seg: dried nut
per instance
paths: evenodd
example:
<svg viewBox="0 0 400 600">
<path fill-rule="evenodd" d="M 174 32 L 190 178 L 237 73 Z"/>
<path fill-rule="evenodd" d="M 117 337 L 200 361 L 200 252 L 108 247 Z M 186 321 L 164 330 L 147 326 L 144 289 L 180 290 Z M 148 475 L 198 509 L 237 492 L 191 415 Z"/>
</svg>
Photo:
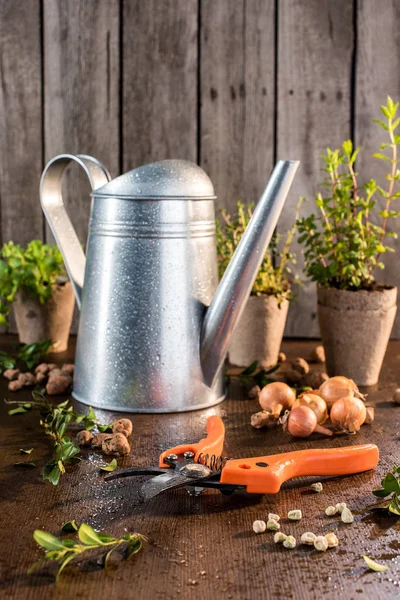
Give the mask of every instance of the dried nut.
<svg viewBox="0 0 400 600">
<path fill-rule="evenodd" d="M 133 428 L 131 420 L 126 418 L 122 418 L 112 423 L 112 429 L 113 433 L 121 433 L 125 435 L 127 437 L 129 437 L 132 433 Z"/>
<path fill-rule="evenodd" d="M 318 371 L 309 372 L 304 378 L 303 383 L 306 386 L 312 388 L 318 392 L 319 388 L 329 377 L 326 372 Z"/>
<path fill-rule="evenodd" d="M 340 503 L 337 503 L 336 506 L 336 510 L 341 514 L 343 511 L 347 506 L 348 505 L 344 502 Z"/>
<path fill-rule="evenodd" d="M 303 380 L 303 376 L 299 371 L 292 369 L 289 370 L 283 373 L 284 381 L 289 385 L 295 385 L 299 383 Z"/>
<path fill-rule="evenodd" d="M 278 355 L 278 363 L 281 363 L 286 361 L 287 359 L 286 354 L 284 352 L 280 352 Z"/>
<path fill-rule="evenodd" d="M 263 427 L 270 427 L 278 424 L 278 419 L 276 415 L 268 411 L 264 410 L 253 414 L 251 417 L 251 424 L 254 428 L 259 429 Z"/>
<path fill-rule="evenodd" d="M 89 431 L 84 430 L 79 432 L 76 436 L 76 440 L 79 446 L 88 446 L 90 445 L 93 438 L 93 434 Z"/>
<path fill-rule="evenodd" d="M 311 354 L 311 360 L 314 362 L 320 363 L 324 363 L 326 359 L 324 347 L 320 345 L 314 348 Z"/>
<path fill-rule="evenodd" d="M 332 505 L 329 505 L 325 510 L 325 514 L 328 516 L 334 516 L 338 511 L 337 507 Z"/>
<path fill-rule="evenodd" d="M 394 393 L 393 398 L 394 402 L 400 404 L 400 388 L 397 388 Z"/>
<path fill-rule="evenodd" d="M 309 371 L 310 369 L 309 365 L 305 359 L 301 358 L 297 358 L 293 361 L 292 361 L 291 365 L 294 370 L 299 372 L 302 376 L 306 375 Z"/>
<path fill-rule="evenodd" d="M 115 433 L 103 441 L 102 446 L 102 451 L 107 455 L 114 454 L 125 455 L 130 452 L 130 446 L 128 441 L 125 435 L 121 433 Z"/>
<path fill-rule="evenodd" d="M 260 394 L 261 390 L 260 386 L 256 385 L 255 384 L 248 392 L 248 398 L 251 399 L 258 399 L 258 398 Z"/>
<path fill-rule="evenodd" d="M 260 520 L 257 520 L 253 522 L 253 531 L 258 534 L 261 533 L 265 532 L 266 528 L 266 524 L 264 521 Z"/>
<path fill-rule="evenodd" d="M 301 543 L 310 545 L 314 545 L 314 542 L 317 536 L 314 533 L 310 532 L 305 532 L 301 537 Z"/>
<path fill-rule="evenodd" d="M 374 407 L 366 407 L 366 418 L 364 422 L 365 424 L 369 424 L 370 426 L 374 420 L 375 416 L 374 411 Z"/>
<path fill-rule="evenodd" d="M 109 433 L 99 433 L 93 437 L 91 441 L 92 448 L 101 448 L 104 440 L 111 437 L 113 435 Z"/>
<path fill-rule="evenodd" d="M 61 370 L 63 374 L 68 374 L 72 376 L 73 378 L 74 372 L 74 364 L 70 363 L 68 363 L 62 365 Z"/>
<path fill-rule="evenodd" d="M 341 518 L 342 522 L 347 523 L 351 523 L 354 521 L 354 517 L 349 508 L 345 507 L 342 512 L 341 514 Z"/>
<path fill-rule="evenodd" d="M 322 483 L 319 482 L 311 484 L 311 489 L 318 493 L 322 492 L 323 488 L 323 487 Z"/>
<path fill-rule="evenodd" d="M 23 384 L 18 378 L 17 380 L 11 381 L 9 382 L 8 387 L 9 390 L 14 392 L 23 388 Z"/>
<path fill-rule="evenodd" d="M 296 544 L 296 539 L 292 536 L 290 535 L 286 537 L 286 538 L 283 542 L 283 546 L 286 548 L 291 549 L 295 548 Z"/>
<path fill-rule="evenodd" d="M 280 520 L 280 516 L 276 514 L 270 513 L 269 512 L 268 519 L 269 520 L 273 520 L 278 521 Z"/>
<path fill-rule="evenodd" d="M 325 536 L 317 536 L 314 541 L 314 548 L 319 551 L 326 551 L 328 547 L 328 542 Z"/>
<path fill-rule="evenodd" d="M 46 363 L 41 363 L 34 369 L 35 374 L 42 373 L 43 373 L 47 374 L 49 370 L 49 365 Z"/>
<path fill-rule="evenodd" d="M 283 532 L 282 532 L 279 531 L 274 534 L 274 542 L 277 543 L 281 543 L 285 541 L 287 537 Z"/>
<path fill-rule="evenodd" d="M 50 373 L 48 382 L 46 386 L 46 390 L 47 394 L 52 395 L 64 394 L 68 391 L 72 384 L 72 377 L 69 375 L 63 375 L 61 374 L 52 376 L 56 369 Z"/>
<path fill-rule="evenodd" d="M 280 525 L 279 522 L 274 519 L 269 519 L 267 522 L 267 529 L 271 531 L 277 531 L 280 529 Z"/>
<path fill-rule="evenodd" d="M 4 371 L 3 376 L 10 381 L 14 381 L 15 380 L 19 377 L 20 373 L 19 369 L 8 369 Z"/>
<path fill-rule="evenodd" d="M 296 510 L 292 510 L 288 512 L 288 519 L 293 520 L 301 520 L 302 516 L 302 511 L 297 509 Z"/>
<path fill-rule="evenodd" d="M 37 380 L 34 374 L 27 372 L 25 373 L 20 373 L 18 377 L 18 381 L 23 384 L 21 385 L 24 387 L 28 387 L 36 385 Z"/>
<path fill-rule="evenodd" d="M 339 545 L 339 541 L 335 533 L 331 532 L 327 534 L 326 533 L 325 537 L 328 543 L 328 546 L 329 548 L 338 546 Z"/>
<path fill-rule="evenodd" d="M 44 371 L 39 371 L 36 375 L 36 379 L 38 383 L 42 383 L 46 381 L 47 381 L 48 377 L 47 373 L 43 372 Z"/>
<path fill-rule="evenodd" d="M 49 372 L 49 378 L 54 377 L 61 375 L 63 375 L 62 370 L 58 367 L 57 366 L 50 370 Z"/>
<path fill-rule="evenodd" d="M 50 372 L 57 368 L 57 364 L 53 363 L 48 363 L 47 366 L 48 368 L 48 372 Z"/>
</svg>

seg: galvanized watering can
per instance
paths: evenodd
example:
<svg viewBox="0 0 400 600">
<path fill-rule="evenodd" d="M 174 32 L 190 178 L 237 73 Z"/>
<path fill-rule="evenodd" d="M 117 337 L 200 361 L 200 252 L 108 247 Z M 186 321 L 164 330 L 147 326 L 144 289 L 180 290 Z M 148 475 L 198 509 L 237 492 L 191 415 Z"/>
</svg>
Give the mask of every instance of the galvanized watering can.
<svg viewBox="0 0 400 600">
<path fill-rule="evenodd" d="M 41 181 L 41 205 L 60 249 L 81 310 L 77 346 L 73 396 L 82 403 L 116 411 L 143 412 L 166 412 L 185 411 L 211 407 L 224 399 L 223 366 L 230 337 L 243 310 L 298 166 L 296 161 L 279 161 L 254 213 L 253 217 L 220 284 L 218 280 L 215 235 L 214 188 L 206 173 L 197 165 L 181 160 L 167 160 L 139 167 L 111 181 L 107 170 L 94 158 L 83 155 L 60 155 L 50 161 L 44 170 Z M 64 169 L 73 160 L 85 170 L 93 190 L 86 258 L 63 204 L 61 186 Z"/>
</svg>

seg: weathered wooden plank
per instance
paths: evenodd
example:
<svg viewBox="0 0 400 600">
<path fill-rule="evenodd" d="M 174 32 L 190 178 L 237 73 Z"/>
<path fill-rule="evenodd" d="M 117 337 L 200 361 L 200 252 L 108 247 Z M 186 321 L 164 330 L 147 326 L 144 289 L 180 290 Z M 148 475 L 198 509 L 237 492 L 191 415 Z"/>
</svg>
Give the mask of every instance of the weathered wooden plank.
<svg viewBox="0 0 400 600">
<path fill-rule="evenodd" d="M 42 165 L 42 124 L 41 91 L 42 85 L 41 66 L 40 15 L 40 0 L 32 0 L 28 2 L 11 2 L 7 0 L 0 0 L 0 183 L 1 221 L 1 242 L 12 240 L 16 243 L 24 244 L 33 239 L 43 239 L 43 219 L 38 196 L 39 182 Z"/>
<path fill-rule="evenodd" d="M 58 0 L 44 0 L 44 63 L 45 85 L 44 109 L 45 117 L 45 161 L 60 153 L 81 153 L 95 156 L 108 168 L 113 176 L 119 175 L 119 88 L 120 82 L 119 63 L 119 3 L 106 0 L 76 0 L 69 2 Z M 86 243 L 90 206 L 90 186 L 84 174 L 76 167 L 71 167 L 71 171 L 66 174 L 64 187 L 66 205 L 81 242 Z M 47 228 L 47 239 L 53 238 Z M 73 330 L 77 328 L 75 316 Z"/>
<path fill-rule="evenodd" d="M 277 155 L 279 159 L 300 159 L 301 163 L 291 192 L 278 225 L 278 231 L 285 232 L 293 222 L 296 204 L 300 195 L 313 200 L 317 185 L 321 179 L 321 162 L 320 155 L 328 145 L 335 147 L 350 136 L 351 94 L 350 86 L 354 43 L 353 18 L 353 3 L 348 0 L 288 0 L 279 3 L 278 60 L 278 114 Z M 305 282 L 304 286 L 298 290 L 297 300 L 290 309 L 286 331 L 286 335 L 311 337 L 319 335 L 316 317 L 315 284 Z M 303 280 L 302 272 L 303 262 L 299 255 L 296 271 Z M 303 214 L 314 211 L 314 206 L 311 202 L 303 207 Z M 295 243 L 294 248 L 299 253 L 299 246 Z"/>
<path fill-rule="evenodd" d="M 124 0 L 123 5 L 123 101 L 122 124 L 123 166 L 124 172 L 145 163 L 170 158 L 179 158 L 197 162 L 197 54 L 198 4 L 196 0 Z"/>
<path fill-rule="evenodd" d="M 379 152 L 379 144 L 384 140 L 385 134 L 371 119 L 380 117 L 379 105 L 386 103 L 387 95 L 391 95 L 395 100 L 400 101 L 400 49 L 399 40 L 400 18 L 400 4 L 394 0 L 388 0 L 383 4 L 378 0 L 361 0 L 358 4 L 358 38 L 355 118 L 355 133 L 356 143 L 364 148 L 357 162 L 357 170 L 360 174 L 360 182 L 375 177 L 382 186 L 386 185 L 387 164 L 372 157 L 373 152 Z M 393 240 L 390 244 L 396 250 L 396 254 L 386 254 L 384 260 L 386 267 L 384 271 L 376 273 L 378 278 L 388 284 L 400 285 L 399 257 L 400 240 Z M 393 332 L 394 337 L 400 337 L 400 313 L 398 313 Z M 400 234 L 400 223 L 391 221 L 388 227 Z M 399 210 L 399 201 L 393 203 L 393 209 Z"/>
<path fill-rule="evenodd" d="M 200 162 L 213 181 L 218 198 L 217 206 L 233 209 L 237 200 L 257 201 L 265 185 L 273 165 L 274 143 L 274 94 L 275 30 L 275 4 L 273 0 L 236 1 L 224 0 L 203 0 L 201 4 L 201 101 Z"/>
</svg>

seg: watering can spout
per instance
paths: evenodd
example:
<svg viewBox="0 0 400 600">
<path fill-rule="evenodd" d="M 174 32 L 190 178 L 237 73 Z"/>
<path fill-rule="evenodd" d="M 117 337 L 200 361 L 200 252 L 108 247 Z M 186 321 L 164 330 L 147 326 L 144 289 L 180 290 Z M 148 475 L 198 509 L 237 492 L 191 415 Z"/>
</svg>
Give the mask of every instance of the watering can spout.
<svg viewBox="0 0 400 600">
<path fill-rule="evenodd" d="M 225 272 L 213 299 L 206 313 L 202 328 L 201 357 L 204 378 L 207 384 L 211 386 L 223 365 L 227 352 L 230 339 L 243 311 L 275 228 L 299 164 L 298 161 L 285 160 L 277 163 L 269 181 L 258 203 L 251 220 Z"/>
</svg>

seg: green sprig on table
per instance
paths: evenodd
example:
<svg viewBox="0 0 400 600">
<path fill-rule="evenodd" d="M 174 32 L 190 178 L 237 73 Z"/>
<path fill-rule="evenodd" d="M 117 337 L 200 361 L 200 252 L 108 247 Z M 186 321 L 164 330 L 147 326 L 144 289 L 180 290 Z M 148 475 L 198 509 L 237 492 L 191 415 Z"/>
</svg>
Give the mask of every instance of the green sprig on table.
<svg viewBox="0 0 400 600">
<path fill-rule="evenodd" d="M 392 514 L 400 517 L 400 466 L 394 466 L 391 472 L 387 473 L 381 482 L 381 488 L 372 492 L 378 498 L 390 498 L 384 503 L 380 504 L 377 508 L 387 510 Z"/>
<path fill-rule="evenodd" d="M 27 574 L 30 574 L 41 564 L 46 561 L 54 561 L 58 562 L 57 580 L 66 566 L 73 560 L 82 556 L 85 552 L 102 549 L 106 551 L 103 557 L 103 566 L 107 569 L 109 559 L 112 553 L 117 549 L 125 545 L 124 559 L 127 559 L 141 550 L 143 541 L 147 541 L 146 537 L 137 533 L 127 534 L 120 538 L 116 538 L 104 533 L 98 533 L 89 525 L 84 523 L 79 526 L 78 534 L 79 542 L 71 539 L 61 540 L 49 533 L 41 530 L 35 530 L 33 535 L 34 539 L 40 546 L 46 550 L 45 556 L 30 567 Z"/>
<path fill-rule="evenodd" d="M 9 404 L 18 404 L 17 408 L 9 411 L 9 416 L 28 411 L 27 407 L 39 409 L 40 418 L 40 424 L 44 431 L 53 440 L 53 454 L 52 458 L 45 466 L 43 472 L 43 479 L 49 481 L 54 485 L 58 484 L 61 476 L 66 472 L 66 467 L 76 464 L 81 460 L 77 455 L 80 453 L 80 448 L 77 443 L 65 435 L 68 427 L 70 423 L 83 424 L 86 430 L 90 430 L 96 427 L 102 432 L 111 431 L 110 424 L 103 424 L 98 421 L 91 406 L 87 415 L 82 413 L 74 412 L 69 400 L 63 402 L 58 404 L 52 404 L 42 391 L 32 391 L 33 400 L 29 406 L 24 401 L 12 400 L 4 400 Z"/>
<path fill-rule="evenodd" d="M 52 344 L 51 340 L 45 340 L 37 343 L 25 344 L 17 344 L 15 347 L 15 351 L 11 354 L 0 350 L 0 374 L 9 369 L 14 369 L 16 366 L 18 361 L 20 361 L 29 369 L 31 369 L 37 365 L 46 355 L 49 351 Z"/>
</svg>

